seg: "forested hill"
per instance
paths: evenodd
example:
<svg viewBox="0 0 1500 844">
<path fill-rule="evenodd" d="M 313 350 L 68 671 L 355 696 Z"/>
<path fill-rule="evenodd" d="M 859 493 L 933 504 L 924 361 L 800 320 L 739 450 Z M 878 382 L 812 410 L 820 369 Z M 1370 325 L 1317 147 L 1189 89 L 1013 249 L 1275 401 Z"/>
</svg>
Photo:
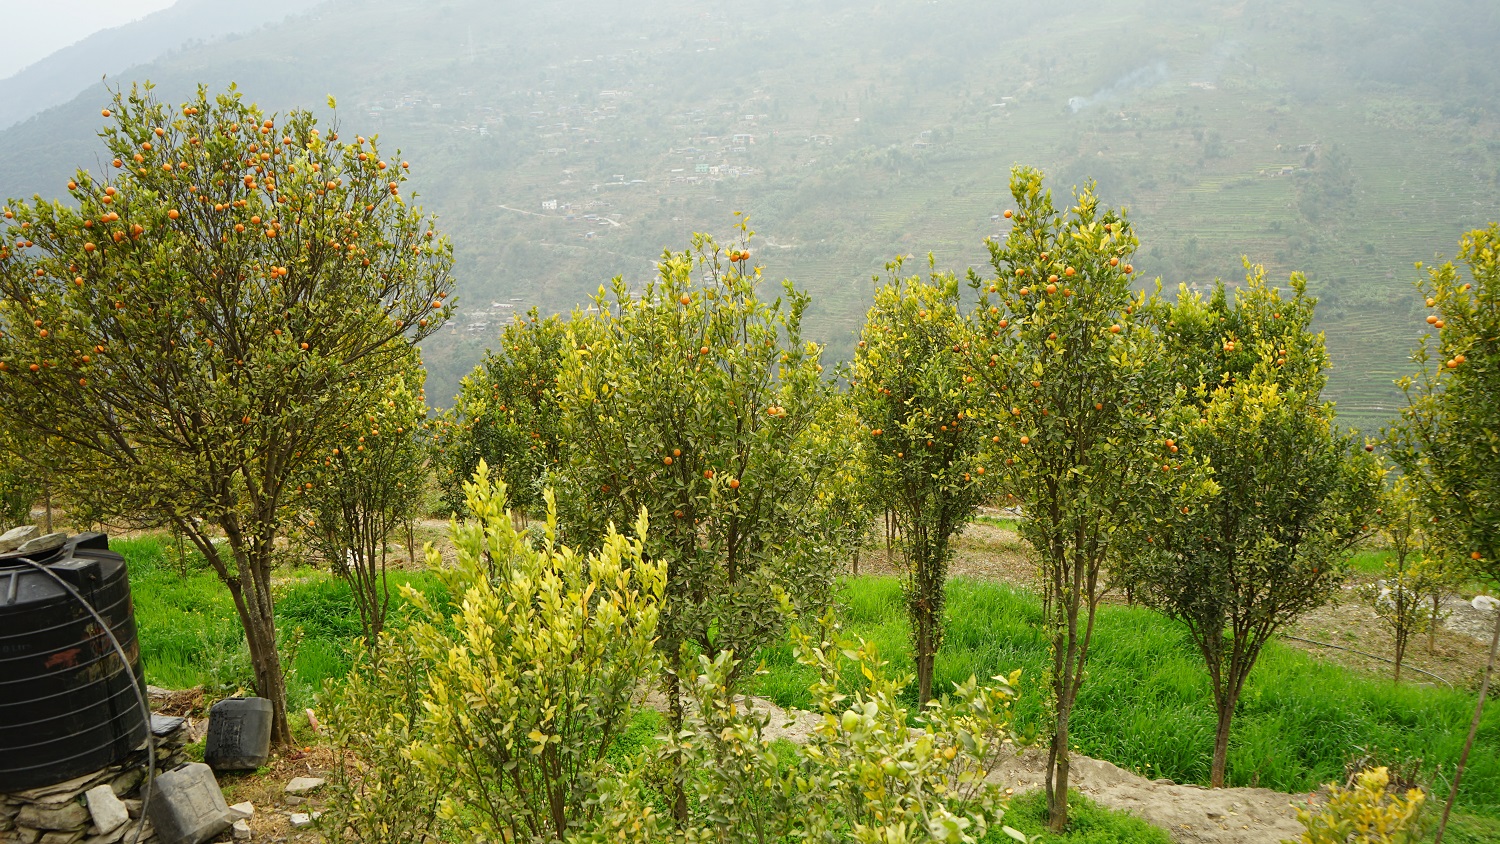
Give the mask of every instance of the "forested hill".
<svg viewBox="0 0 1500 844">
<path fill-rule="evenodd" d="M 1309 274 L 1335 366 L 1331 388 L 1346 421 L 1374 428 L 1392 413 L 1399 397 L 1391 385 L 1423 325 L 1412 262 L 1452 253 L 1462 231 L 1500 217 L 1500 5 L 1472 0 L 1203 2 L 1033 3 L 1010 0 L 893 0 L 877 3 L 747 0 L 741 3 L 465 0 L 331 0 L 298 17 L 131 69 L 115 79 L 151 79 L 173 101 L 200 82 L 219 89 L 231 81 L 268 109 L 316 105 L 337 96 L 342 130 L 378 135 L 412 162 L 419 192 L 458 246 L 461 317 L 426 346 L 432 400 L 443 403 L 508 315 L 534 305 L 550 311 L 575 307 L 614 274 L 643 279 L 663 248 L 683 248 L 693 230 L 728 234 L 735 209 L 750 214 L 755 260 L 815 294 L 811 333 L 845 356 L 869 302 L 871 279 L 893 255 L 934 252 L 939 265 L 959 269 L 984 262 L 983 238 L 1001 232 L 1008 171 L 1015 162 L 1040 166 L 1062 187 L 1097 178 L 1106 203 L 1129 206 L 1144 245 L 1136 265 L 1171 288 L 1242 278 L 1241 255 L 1267 265 L 1274 278 L 1302 268 Z M 0 134 L 0 195 L 57 195 L 73 166 L 99 166 L 98 113 L 107 96 L 99 87 Z"/>
</svg>

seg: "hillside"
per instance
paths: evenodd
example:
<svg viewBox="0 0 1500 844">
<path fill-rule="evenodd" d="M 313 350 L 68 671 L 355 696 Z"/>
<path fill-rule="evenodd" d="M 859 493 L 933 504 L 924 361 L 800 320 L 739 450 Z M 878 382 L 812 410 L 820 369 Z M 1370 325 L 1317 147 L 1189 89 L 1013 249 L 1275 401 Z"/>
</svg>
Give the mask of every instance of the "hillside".
<svg viewBox="0 0 1500 844">
<path fill-rule="evenodd" d="M 317 0 L 267 0 L 248 6 L 221 0 L 178 0 L 172 6 L 131 23 L 99 31 L 0 80 L 0 127 L 9 127 L 41 111 L 66 102 L 103 77 L 151 61 L 180 48 L 203 48 L 219 39 L 250 31 L 266 23 L 276 22 L 316 4 Z"/>
<path fill-rule="evenodd" d="M 961 269 L 985 261 L 984 237 L 999 234 L 1009 168 L 1018 161 L 1043 167 L 1059 188 L 1096 178 L 1107 202 L 1130 207 L 1144 247 L 1137 265 L 1169 287 L 1242 278 L 1241 255 L 1267 265 L 1273 277 L 1303 268 L 1310 276 L 1336 369 L 1330 387 L 1347 422 L 1373 429 L 1390 416 L 1399 397 L 1391 385 L 1422 325 L 1411 262 L 1453 252 L 1461 232 L 1500 216 L 1499 7 L 1469 0 L 1438 0 L 1419 7 L 1389 1 L 1133 2 L 1113 4 L 895 0 L 878 4 L 760 0 L 713 8 L 678 0 L 622 5 L 593 0 L 532 4 L 470 0 L 332 0 L 295 19 L 131 69 L 119 79 L 152 79 L 171 101 L 201 82 L 218 89 L 231 80 L 268 109 L 318 104 L 335 94 L 344 130 L 373 134 L 411 160 L 423 204 L 440 215 L 458 250 L 461 318 L 426 346 L 432 400 L 443 403 L 507 316 L 533 305 L 549 311 L 573 308 L 613 275 L 644 279 L 663 248 L 683 248 L 691 231 L 729 232 L 734 209 L 751 215 L 756 261 L 815 293 L 810 331 L 838 358 L 848 353 L 880 267 L 895 254 L 934 252 L 940 265 Z M 107 95 L 100 87 L 0 134 L 0 195 L 58 195 L 72 166 L 98 164 L 98 110 Z"/>
</svg>

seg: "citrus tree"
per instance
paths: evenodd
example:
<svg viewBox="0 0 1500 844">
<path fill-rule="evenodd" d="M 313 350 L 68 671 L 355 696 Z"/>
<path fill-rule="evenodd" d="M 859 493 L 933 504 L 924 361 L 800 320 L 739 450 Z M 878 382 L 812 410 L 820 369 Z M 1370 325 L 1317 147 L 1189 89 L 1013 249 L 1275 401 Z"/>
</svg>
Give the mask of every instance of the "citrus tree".
<svg viewBox="0 0 1500 844">
<path fill-rule="evenodd" d="M 934 658 L 942 643 L 946 576 L 952 553 L 951 540 L 967 525 L 985 494 L 983 456 L 987 436 L 976 416 L 964 359 L 969 349 L 968 327 L 959 311 L 961 285 L 955 276 L 940 273 L 900 278 L 901 260 L 888 265 L 893 278 L 875 294 L 849 373 L 851 399 L 859 415 L 867 492 L 876 505 L 893 513 L 905 562 L 903 583 L 912 639 L 920 705 L 931 699 Z"/>
<path fill-rule="evenodd" d="M 1408 481 L 1403 477 L 1399 477 L 1384 490 L 1373 522 L 1383 537 L 1389 554 L 1378 580 L 1361 585 L 1360 593 L 1372 606 L 1376 615 L 1391 630 L 1394 655 L 1394 682 L 1400 682 L 1402 665 L 1412 633 L 1428 631 L 1430 646 L 1443 617 L 1440 606 L 1441 598 L 1454 586 L 1451 566 L 1440 557 L 1428 555 L 1421 517 Z"/>
<path fill-rule="evenodd" d="M 1500 582 L 1500 478 L 1500 224 L 1468 232 L 1460 241 L 1461 270 L 1450 261 L 1431 268 L 1417 286 L 1432 312 L 1426 319 L 1438 334 L 1423 336 L 1413 357 L 1419 371 L 1398 381 L 1407 403 L 1387 437 L 1391 457 L 1409 479 L 1428 520 L 1432 543 L 1447 556 L 1462 561 L 1470 573 L 1493 583 Z M 1436 835 L 1440 842 L 1482 714 L 1500 640 L 1499 614 L 1478 703 Z"/>
<path fill-rule="evenodd" d="M 1201 482 L 1192 462 L 1166 448 L 1185 422 L 1176 415 L 1177 396 L 1163 358 L 1160 341 L 1142 311 L 1147 299 L 1132 292 L 1130 259 L 1138 243 L 1123 213 L 1102 207 L 1090 188 L 1078 193 L 1071 208 L 1057 209 L 1039 171 L 1018 167 L 1011 176 L 1011 192 L 1018 207 L 1005 213 L 1013 225 L 1004 243 L 989 242 L 995 278 L 986 280 L 971 272 L 970 279 L 979 294 L 968 366 L 984 392 L 985 421 L 1005 490 L 1022 505 L 1021 535 L 1035 549 L 1043 573 L 1046 627 L 1052 645 L 1051 684 L 1053 710 L 1046 786 L 1050 825 L 1059 832 L 1066 824 L 1071 715 L 1088 663 L 1097 606 L 1105 592 L 1107 571 L 1129 546 L 1170 518 L 1178 501 L 1200 494 Z"/>
<path fill-rule="evenodd" d="M 245 631 L 258 693 L 273 702 L 273 741 L 288 742 L 284 682 L 276 642 L 271 570 L 295 480 L 363 406 L 366 384 L 380 383 L 449 312 L 451 249 L 425 216 L 401 197 L 406 163 L 381 157 L 373 140 L 320 132 L 312 113 L 267 115 L 232 89 L 216 96 L 201 88 L 192 100 L 175 106 L 159 101 L 147 84 L 114 94 L 101 135 L 112 157 L 101 172 L 77 171 L 65 200 L 9 201 L 0 233 L 0 419 L 60 442 L 54 461 L 101 512 L 169 521 L 203 554 L 230 592 Z"/>
<path fill-rule="evenodd" d="M 413 349 L 406 365 L 370 393 L 367 404 L 314 453 L 315 460 L 299 478 L 300 486 L 292 491 L 298 514 L 298 532 L 336 575 L 350 584 L 366 644 L 375 648 L 389 608 L 390 590 L 386 578 L 390 535 L 416 518 L 428 476 L 427 407 L 421 391 L 424 375 Z"/>
<path fill-rule="evenodd" d="M 497 348 L 487 352 L 482 362 L 463 380 L 453 408 L 440 419 L 436 438 L 438 482 L 446 505 L 457 512 L 464 502 L 463 486 L 482 459 L 506 484 L 512 506 L 523 512 L 534 512 L 541 504 L 541 479 L 560 457 L 559 420 L 556 378 L 566 334 L 563 322 L 556 316 L 541 317 L 534 308 L 524 318 L 518 316 L 503 328 Z"/>
<path fill-rule="evenodd" d="M 1231 299 L 1221 283 L 1208 300 L 1183 290 L 1176 303 L 1154 308 L 1168 352 L 1184 382 L 1196 419 L 1165 445 L 1168 451 L 1186 450 L 1211 467 L 1216 494 L 1185 510 L 1153 534 L 1154 541 L 1133 566 L 1143 601 L 1184 625 L 1206 663 L 1218 714 L 1210 781 L 1215 788 L 1224 785 L 1231 723 L 1240 692 L 1265 644 L 1276 631 L 1303 613 L 1326 602 L 1341 585 L 1349 549 L 1364 534 L 1381 488 L 1381 469 L 1353 435 L 1335 427 L 1332 405 L 1321 398 L 1328 362 L 1321 335 L 1310 332 L 1315 300 L 1306 295 L 1306 279 L 1294 274 L 1289 299 L 1265 283 L 1264 272 L 1256 266 Z"/>
<path fill-rule="evenodd" d="M 783 298 L 767 301 L 759 296 L 761 272 L 742 243 L 724 248 L 707 236 L 695 235 L 691 251 L 663 254 L 657 276 L 636 295 L 618 278 L 609 297 L 601 291 L 592 310 L 571 317 L 557 383 L 564 456 L 555 476 L 565 533 L 574 544 L 590 545 L 612 525 L 629 524 L 643 508 L 655 526 L 645 545 L 648 558 L 667 563 L 667 581 L 657 644 L 666 660 L 671 718 L 681 724 L 678 674 L 685 645 L 707 655 L 726 650 L 747 656 L 779 636 L 785 623 L 776 596 L 787 593 L 798 608 L 821 605 L 827 598 L 845 534 L 837 501 L 819 497 L 825 481 L 846 464 L 851 438 L 822 375 L 819 347 L 801 340 L 800 325 L 809 297 L 786 284 Z M 674 813 L 681 821 L 687 808 L 680 787 Z"/>
<path fill-rule="evenodd" d="M 45 468 L 37 459 L 36 453 L 27 449 L 17 437 L 15 432 L 0 425 L 0 532 L 30 521 L 31 508 L 42 496 Z"/>
</svg>

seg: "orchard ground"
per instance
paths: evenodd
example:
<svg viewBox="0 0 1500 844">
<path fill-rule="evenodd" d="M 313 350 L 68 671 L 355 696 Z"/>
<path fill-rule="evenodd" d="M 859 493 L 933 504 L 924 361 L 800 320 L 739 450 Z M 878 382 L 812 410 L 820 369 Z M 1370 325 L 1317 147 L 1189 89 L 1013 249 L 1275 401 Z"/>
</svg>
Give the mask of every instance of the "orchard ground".
<svg viewBox="0 0 1500 844">
<path fill-rule="evenodd" d="M 1399 764 L 1425 755 L 1427 748 L 1382 746 L 1336 718 L 1309 711 L 1278 726 L 1252 716 L 1237 722 L 1236 745 L 1253 754 L 1270 732 L 1298 722 L 1314 733 L 1326 726 L 1331 735 L 1307 743 L 1335 748 L 1324 753 L 1322 777 L 1299 783 L 1296 794 L 1286 783 L 1293 774 L 1269 770 L 1260 782 L 1283 790 L 1245 787 L 1242 756 L 1231 762 L 1231 781 L 1241 786 L 1213 791 L 1189 783 L 1196 766 L 1205 768 L 1212 734 L 1162 737 L 1172 714 L 1151 704 L 1078 732 L 1079 749 L 1104 761 L 1074 756 L 1078 790 L 1107 808 L 1127 811 L 1164 829 L 1178 842 L 1276 842 L 1298 835 L 1293 805 L 1305 805 L 1320 781 L 1343 778 L 1339 767 L 1363 753 L 1384 764 Z M 130 560 L 149 683 L 171 687 L 206 686 L 206 695 L 188 695 L 178 704 L 202 718 L 210 701 L 248 688 L 248 658 L 235 643 L 238 630 L 222 590 L 193 588 L 194 579 L 212 574 L 192 570 L 186 579 L 172 563 L 170 541 L 146 535 L 118 544 Z M 1000 513 L 979 518 L 960 538 L 951 571 L 950 638 L 940 662 L 952 661 L 947 672 L 1021 666 L 1027 657 L 1013 644 L 996 646 L 983 628 L 992 620 L 954 618 L 981 604 L 1022 616 L 1037 574 L 1026 547 Z M 290 692 L 293 713 L 314 706 L 317 688 L 347 670 L 347 648 L 359 631 L 346 590 L 325 572 L 304 568 L 282 570 L 277 581 L 282 640 L 292 642 Z M 251 823 L 258 840 L 320 841 L 316 831 L 291 829 L 288 813 L 318 809 L 317 795 L 303 806 L 281 791 L 293 776 L 322 774 L 332 766 L 333 754 L 303 716 L 293 720 L 299 747 L 252 774 L 224 776 L 226 795 L 258 806 Z M 882 652 L 902 671 L 907 642 L 894 566 L 882 543 L 871 543 L 859 553 L 859 577 L 849 579 L 840 597 L 848 630 L 880 642 Z M 1350 589 L 1333 604 L 1306 617 L 1290 631 L 1294 636 L 1348 646 L 1376 656 L 1389 656 L 1389 634 Z M 1437 635 L 1435 653 L 1428 654 L 1425 634 L 1412 643 L 1406 662 L 1472 691 L 1483 668 L 1485 645 L 1475 639 L 1474 619 L 1455 618 Z M 1390 686 L 1390 665 L 1349 652 L 1289 641 L 1257 673 L 1321 668 L 1348 675 L 1347 683 L 1384 690 Z M 1472 799 L 1475 811 L 1461 814 L 1446 841 L 1500 841 L 1500 795 L 1493 775 L 1472 767 L 1460 806 Z M 795 708 L 804 677 L 786 664 L 789 650 L 771 649 L 763 657 L 771 673 L 759 680 L 756 691 L 767 706 L 789 705 L 779 736 L 795 740 L 805 733 L 808 717 Z M 1045 751 L 1029 750 L 997 774 L 1020 794 L 1040 783 L 1045 769 Z M 1141 681 L 1150 684 L 1207 685 L 1193 654 L 1172 653 L 1177 676 Z M 398 578 L 426 591 L 437 585 L 421 572 L 420 551 L 409 564 L 405 543 L 393 553 Z M 449 554 L 445 521 L 419 522 L 411 539 Z M 1109 623 L 1152 624 L 1147 610 L 1109 607 Z M 637 719 L 635 740 L 646 741 L 663 722 L 649 711 Z M 1101 690 L 1113 686 L 1111 663 L 1100 661 L 1089 682 Z M 1370 703 L 1333 690 L 1332 698 L 1353 708 L 1369 709 Z M 1406 674 L 1403 690 L 1435 682 L 1416 674 Z M 1037 713 L 1020 712 L 1023 729 L 1039 727 Z M 1475 756 L 1495 755 L 1486 738 L 1487 726 Z M 1035 705 L 1040 689 L 1023 687 Z M 1158 655 L 1143 653 L 1136 658 L 1155 661 Z"/>
</svg>

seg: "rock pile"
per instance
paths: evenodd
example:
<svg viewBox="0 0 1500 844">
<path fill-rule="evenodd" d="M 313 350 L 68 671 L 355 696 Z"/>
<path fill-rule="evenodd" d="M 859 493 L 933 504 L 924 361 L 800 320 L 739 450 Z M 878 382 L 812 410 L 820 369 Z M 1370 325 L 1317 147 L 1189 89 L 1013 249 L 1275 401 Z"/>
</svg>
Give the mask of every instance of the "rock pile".
<svg viewBox="0 0 1500 844">
<path fill-rule="evenodd" d="M 148 768 L 148 744 L 144 741 L 121 762 L 65 782 L 18 792 L 0 793 L 0 842 L 7 844 L 112 844 L 136 841 L 137 827 L 144 826 L 139 835 L 140 842 L 150 842 L 156 837 L 149 821 L 142 818 L 141 788 Z M 156 770 L 161 773 L 189 760 L 183 748 L 191 740 L 187 719 L 152 714 L 151 729 L 156 741 Z"/>
</svg>

